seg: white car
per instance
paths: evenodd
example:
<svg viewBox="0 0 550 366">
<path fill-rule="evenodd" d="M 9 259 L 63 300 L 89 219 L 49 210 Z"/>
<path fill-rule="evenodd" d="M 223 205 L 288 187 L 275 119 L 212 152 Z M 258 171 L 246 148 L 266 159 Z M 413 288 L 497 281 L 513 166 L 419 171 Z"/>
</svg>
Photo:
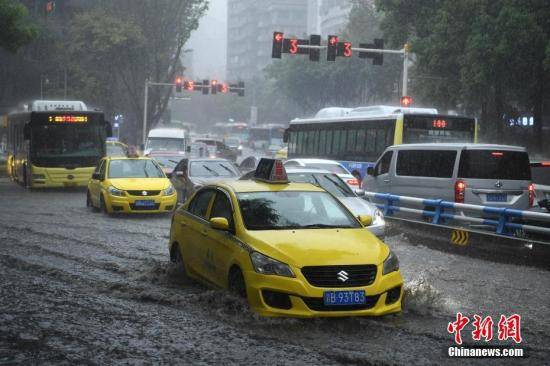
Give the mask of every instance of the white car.
<svg viewBox="0 0 550 366">
<path fill-rule="evenodd" d="M 344 166 L 336 161 L 332 160 L 321 159 L 301 158 L 291 159 L 287 160 L 284 164 L 285 168 L 307 168 L 318 169 L 328 171 L 337 175 L 353 190 L 357 190 L 360 189 L 360 183 L 357 178 L 352 175 Z"/>
<path fill-rule="evenodd" d="M 368 215 L 373 217 L 373 222 L 367 229 L 377 236 L 383 238 L 385 234 L 385 222 L 383 214 L 375 205 L 364 198 L 358 196 L 338 175 L 326 170 L 302 168 L 288 168 L 286 170 L 289 181 L 294 182 L 304 182 L 313 184 L 319 186 L 333 195 L 352 212 L 355 216 L 364 215 Z M 247 180 L 253 178 L 255 171 L 253 170 L 243 175 L 239 180 Z"/>
</svg>

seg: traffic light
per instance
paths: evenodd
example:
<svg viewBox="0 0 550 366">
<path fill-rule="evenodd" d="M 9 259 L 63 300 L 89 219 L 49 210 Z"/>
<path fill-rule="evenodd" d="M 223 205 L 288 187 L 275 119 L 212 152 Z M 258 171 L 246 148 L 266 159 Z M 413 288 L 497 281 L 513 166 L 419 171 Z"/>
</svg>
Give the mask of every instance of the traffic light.
<svg viewBox="0 0 550 366">
<path fill-rule="evenodd" d="M 184 81 L 183 86 L 184 89 L 188 91 L 194 91 L 194 81 L 190 80 L 188 81 Z"/>
<path fill-rule="evenodd" d="M 334 35 L 329 35 L 328 37 L 327 50 L 327 61 L 335 61 L 337 53 L 338 43 L 338 37 Z"/>
<path fill-rule="evenodd" d="M 175 89 L 177 93 L 183 92 L 182 91 L 183 77 L 176 77 L 175 82 Z"/>
<path fill-rule="evenodd" d="M 217 88 L 218 92 L 222 93 L 224 94 L 228 92 L 229 90 L 228 84 L 224 83 L 218 83 Z"/>
<path fill-rule="evenodd" d="M 350 42 L 338 42 L 337 55 L 338 56 L 342 56 L 347 58 L 351 57 L 353 53 L 351 47 L 352 49 L 352 43 Z"/>
<path fill-rule="evenodd" d="M 212 95 L 217 94 L 218 86 L 218 84 L 217 80 L 212 80 L 211 83 L 211 93 Z"/>
<path fill-rule="evenodd" d="M 276 58 L 280 59 L 281 58 L 282 50 L 284 35 L 282 32 L 274 32 L 273 36 L 272 47 L 272 58 Z"/>
<path fill-rule="evenodd" d="M 204 79 L 203 81 L 202 88 L 202 94 L 207 95 L 209 94 L 210 85 L 210 81 L 208 79 Z"/>
<path fill-rule="evenodd" d="M 238 81 L 238 88 L 239 88 L 238 92 L 238 96 L 243 97 L 245 94 L 245 85 L 244 81 L 240 81 L 239 83 Z"/>
<path fill-rule="evenodd" d="M 382 65 L 383 63 L 383 53 L 375 53 L 377 54 L 373 55 L 373 65 Z M 383 50 L 384 48 L 384 40 L 382 39 L 374 39 L 374 48 L 377 49 Z M 412 103 L 412 98 L 411 101 Z"/>
<path fill-rule="evenodd" d="M 318 49 L 309 49 L 309 60 L 312 61 L 318 62 L 320 58 L 320 50 Z M 320 46 L 321 40 L 321 36 L 319 35 L 310 35 L 310 37 L 309 44 L 315 46 Z"/>
<path fill-rule="evenodd" d="M 373 65 L 382 65 L 383 63 L 383 53 L 367 52 L 359 52 L 359 57 L 362 58 L 372 58 L 373 60 Z M 359 44 L 360 48 L 377 49 L 383 50 L 384 48 L 384 40 L 382 39 L 374 39 L 374 43 L 372 44 Z"/>
<path fill-rule="evenodd" d="M 48 15 L 52 14 L 55 10 L 55 1 L 47 1 L 45 4 L 45 14 Z"/>
<path fill-rule="evenodd" d="M 400 100 L 400 103 L 402 107 L 410 107 L 412 105 L 413 101 L 412 97 L 408 96 L 402 96 Z"/>
</svg>

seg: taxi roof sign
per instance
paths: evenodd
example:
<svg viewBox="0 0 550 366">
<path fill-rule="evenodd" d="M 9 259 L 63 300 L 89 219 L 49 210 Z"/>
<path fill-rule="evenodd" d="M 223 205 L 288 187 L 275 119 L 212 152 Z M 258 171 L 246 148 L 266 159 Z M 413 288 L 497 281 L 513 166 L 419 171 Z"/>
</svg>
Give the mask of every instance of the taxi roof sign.
<svg viewBox="0 0 550 366">
<path fill-rule="evenodd" d="M 274 159 L 262 158 L 259 163 L 255 171 L 254 178 L 255 180 L 270 183 L 289 183 L 288 177 L 282 161 L 278 159 Z"/>
</svg>

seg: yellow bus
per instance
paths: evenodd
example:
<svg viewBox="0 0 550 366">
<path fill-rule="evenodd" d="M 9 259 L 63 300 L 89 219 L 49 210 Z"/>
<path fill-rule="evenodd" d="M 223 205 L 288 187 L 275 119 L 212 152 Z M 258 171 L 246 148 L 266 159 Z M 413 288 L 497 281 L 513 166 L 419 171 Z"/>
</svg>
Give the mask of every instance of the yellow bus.
<svg viewBox="0 0 550 366">
<path fill-rule="evenodd" d="M 355 108 L 327 108 L 320 110 L 314 118 L 296 119 L 291 121 L 289 127 L 285 132 L 285 139 L 288 144 L 288 158 L 319 158 L 339 161 L 343 165 L 351 172 L 364 176 L 368 167 L 373 166 L 379 156 L 388 146 L 401 144 L 439 142 L 461 142 L 468 143 L 477 142 L 477 121 L 473 118 L 462 116 L 440 114 L 436 109 L 428 108 L 408 108 L 388 106 L 372 106 Z"/>
<path fill-rule="evenodd" d="M 7 124 L 8 132 L 8 148 L 7 169 L 8 175 L 13 180 L 28 188 L 51 187 L 65 187 L 86 186 L 98 161 L 106 154 L 106 138 L 112 134 L 111 124 L 104 120 L 104 112 L 94 111 L 88 111 L 82 102 L 51 102 L 41 101 L 33 103 L 30 111 L 14 113 L 9 115 Z"/>
</svg>

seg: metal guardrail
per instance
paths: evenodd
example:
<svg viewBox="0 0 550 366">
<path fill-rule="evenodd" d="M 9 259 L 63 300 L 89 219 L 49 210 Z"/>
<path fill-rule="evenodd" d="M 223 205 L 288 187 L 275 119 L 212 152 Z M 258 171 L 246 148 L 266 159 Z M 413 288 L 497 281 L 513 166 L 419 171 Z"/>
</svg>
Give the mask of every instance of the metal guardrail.
<svg viewBox="0 0 550 366">
<path fill-rule="evenodd" d="M 510 219 L 520 219 L 546 222 L 550 223 L 550 214 L 521 210 L 451 202 L 438 199 L 427 199 L 405 196 L 401 196 L 384 193 L 366 192 L 364 196 L 384 202 L 383 204 L 375 204 L 381 209 L 386 216 L 392 216 L 397 212 L 402 212 L 430 218 L 432 224 L 440 225 L 444 224 L 445 220 L 452 220 L 460 222 L 489 226 L 494 228 L 496 233 L 502 235 L 512 236 L 516 230 L 521 230 L 528 232 L 550 235 L 550 227 L 545 227 L 515 222 L 510 222 Z M 491 219 L 479 217 L 468 216 L 463 212 L 473 212 L 481 214 L 495 215 L 496 219 Z M 404 207 L 406 204 L 428 208 L 433 208 L 433 210 Z"/>
</svg>

